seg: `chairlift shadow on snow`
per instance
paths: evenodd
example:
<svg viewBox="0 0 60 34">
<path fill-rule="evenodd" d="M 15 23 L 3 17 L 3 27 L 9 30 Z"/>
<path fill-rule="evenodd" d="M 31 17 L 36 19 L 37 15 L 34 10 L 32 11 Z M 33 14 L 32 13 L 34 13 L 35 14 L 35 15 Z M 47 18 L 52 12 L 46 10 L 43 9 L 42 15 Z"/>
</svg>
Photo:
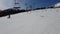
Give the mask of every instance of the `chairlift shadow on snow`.
<svg viewBox="0 0 60 34">
<path fill-rule="evenodd" d="M 45 16 L 40 16 L 43 17 Z"/>
</svg>

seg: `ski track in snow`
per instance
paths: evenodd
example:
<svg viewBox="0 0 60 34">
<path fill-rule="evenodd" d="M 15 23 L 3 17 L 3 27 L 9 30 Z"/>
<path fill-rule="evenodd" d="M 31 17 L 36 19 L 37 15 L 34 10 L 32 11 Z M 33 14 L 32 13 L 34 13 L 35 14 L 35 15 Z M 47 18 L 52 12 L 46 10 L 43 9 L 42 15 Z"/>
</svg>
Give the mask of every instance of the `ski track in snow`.
<svg viewBox="0 0 60 34">
<path fill-rule="evenodd" d="M 1 17 L 0 20 L 0 34 L 60 34 L 60 8 L 56 8 L 58 9 L 48 9 L 40 10 L 36 10 L 29 12 L 20 13 L 13 15 L 12 14 L 10 19 L 6 18 L 9 16 L 3 17 Z"/>
</svg>

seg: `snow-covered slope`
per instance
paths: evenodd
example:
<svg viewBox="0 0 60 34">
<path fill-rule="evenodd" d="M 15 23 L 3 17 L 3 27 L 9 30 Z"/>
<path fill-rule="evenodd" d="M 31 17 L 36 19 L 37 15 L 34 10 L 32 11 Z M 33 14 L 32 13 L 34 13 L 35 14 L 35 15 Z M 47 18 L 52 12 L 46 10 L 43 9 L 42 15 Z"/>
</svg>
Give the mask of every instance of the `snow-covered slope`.
<svg viewBox="0 0 60 34">
<path fill-rule="evenodd" d="M 0 20 L 0 34 L 60 34 L 60 8 L 55 8 L 57 9 L 51 9 L 37 10 L 33 11 L 26 13 L 28 12 L 16 14 L 15 15 L 11 15 L 11 18 L 10 19 L 6 18 L 9 16 L 3 17 L 1 17 Z"/>
<path fill-rule="evenodd" d="M 56 3 L 55 6 L 56 7 L 60 7 L 60 3 Z"/>
</svg>

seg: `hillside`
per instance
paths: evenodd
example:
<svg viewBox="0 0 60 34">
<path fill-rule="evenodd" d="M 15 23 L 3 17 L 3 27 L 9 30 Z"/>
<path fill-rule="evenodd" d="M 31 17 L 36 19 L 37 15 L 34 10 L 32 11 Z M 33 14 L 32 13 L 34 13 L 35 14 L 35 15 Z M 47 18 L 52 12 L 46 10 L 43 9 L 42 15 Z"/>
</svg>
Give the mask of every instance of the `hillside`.
<svg viewBox="0 0 60 34">
<path fill-rule="evenodd" d="M 0 17 L 0 34 L 60 34 L 60 8 L 53 8 L 55 9 L 51 8 L 53 9 L 49 9 L 39 10 L 35 10 L 27 12 L 15 14 L 10 16 L 12 17 L 10 19 L 6 18 L 9 16 L 4 17 Z"/>
</svg>

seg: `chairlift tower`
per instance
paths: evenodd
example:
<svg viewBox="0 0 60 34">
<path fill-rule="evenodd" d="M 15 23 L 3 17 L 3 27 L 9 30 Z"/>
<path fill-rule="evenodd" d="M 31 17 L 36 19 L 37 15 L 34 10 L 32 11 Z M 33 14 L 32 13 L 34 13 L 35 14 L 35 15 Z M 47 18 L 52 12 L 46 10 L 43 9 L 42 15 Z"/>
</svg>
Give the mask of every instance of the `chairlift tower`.
<svg viewBox="0 0 60 34">
<path fill-rule="evenodd" d="M 14 10 L 19 10 L 21 8 L 18 6 L 19 4 L 18 2 L 16 2 L 16 0 L 14 0 L 14 7 L 13 8 Z M 10 18 L 10 13 L 9 13 L 9 17 L 8 18 Z M 18 5 L 16 6 L 16 5 Z"/>
</svg>

